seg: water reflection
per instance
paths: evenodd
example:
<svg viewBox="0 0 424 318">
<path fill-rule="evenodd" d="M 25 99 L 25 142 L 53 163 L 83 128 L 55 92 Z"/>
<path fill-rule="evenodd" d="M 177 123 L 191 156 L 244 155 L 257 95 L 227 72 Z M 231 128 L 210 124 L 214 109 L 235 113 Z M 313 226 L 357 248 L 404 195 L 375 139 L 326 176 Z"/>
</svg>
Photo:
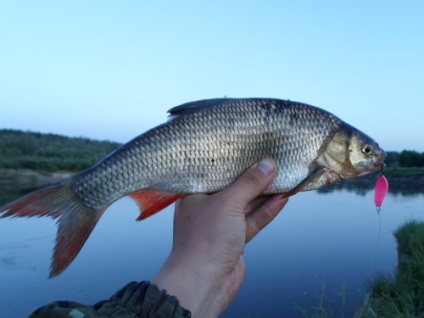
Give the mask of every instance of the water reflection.
<svg viewBox="0 0 424 318">
<path fill-rule="evenodd" d="M 362 196 L 366 196 L 367 192 L 374 191 L 375 187 L 376 177 L 365 176 L 354 180 L 346 180 L 343 182 L 327 186 L 323 188 L 317 190 L 317 192 L 321 194 L 325 194 L 337 191 L 345 191 L 352 192 L 356 194 Z M 414 197 L 424 193 L 424 185 L 417 184 L 412 187 L 406 180 L 392 179 L 388 176 L 389 188 L 389 193 L 393 195 L 399 195 L 409 197 Z"/>
</svg>

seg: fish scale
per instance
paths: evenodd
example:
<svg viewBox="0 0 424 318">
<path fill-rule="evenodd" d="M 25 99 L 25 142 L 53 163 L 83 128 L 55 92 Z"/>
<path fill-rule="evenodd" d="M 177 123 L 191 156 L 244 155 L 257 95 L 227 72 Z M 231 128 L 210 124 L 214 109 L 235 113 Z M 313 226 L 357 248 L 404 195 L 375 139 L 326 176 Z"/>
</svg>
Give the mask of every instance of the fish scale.
<svg viewBox="0 0 424 318">
<path fill-rule="evenodd" d="M 60 219 L 51 272 L 51 276 L 57 275 L 69 265 L 82 247 L 102 214 L 111 203 L 127 195 L 136 200 L 140 207 L 140 220 L 153 215 L 185 194 L 194 193 L 212 193 L 222 189 L 230 184 L 253 164 L 264 158 L 275 159 L 278 169 L 277 175 L 265 193 L 284 193 L 287 197 L 300 191 L 316 189 L 331 183 L 381 169 L 386 154 L 371 138 L 328 112 L 310 105 L 286 100 L 255 98 L 245 99 L 229 99 L 225 98 L 192 102 L 172 108 L 169 112 L 171 116 L 167 122 L 148 131 L 122 146 L 91 168 L 63 182 L 27 195 L 1 208 L 0 216 L 37 216 L 46 215 Z"/>
</svg>

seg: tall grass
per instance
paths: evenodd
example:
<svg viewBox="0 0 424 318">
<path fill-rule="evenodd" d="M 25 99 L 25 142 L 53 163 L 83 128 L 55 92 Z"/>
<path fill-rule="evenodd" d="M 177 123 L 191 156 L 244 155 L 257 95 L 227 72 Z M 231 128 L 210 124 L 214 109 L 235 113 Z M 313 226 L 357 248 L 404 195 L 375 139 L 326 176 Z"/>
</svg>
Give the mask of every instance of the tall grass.
<svg viewBox="0 0 424 318">
<path fill-rule="evenodd" d="M 369 296 L 363 308 L 359 312 L 358 317 L 400 317 L 404 318 L 413 317 L 424 317 L 424 222 L 411 221 L 406 224 L 396 231 L 395 234 L 398 246 L 398 267 L 394 276 L 390 277 L 381 275 L 376 278 L 372 284 Z"/>
</svg>

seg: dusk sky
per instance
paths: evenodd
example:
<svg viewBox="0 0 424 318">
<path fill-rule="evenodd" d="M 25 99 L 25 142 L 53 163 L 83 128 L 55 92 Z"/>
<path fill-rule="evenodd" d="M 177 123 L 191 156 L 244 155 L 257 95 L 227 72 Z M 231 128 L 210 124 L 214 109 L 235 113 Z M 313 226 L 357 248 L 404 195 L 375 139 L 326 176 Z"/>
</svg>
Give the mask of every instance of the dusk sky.
<svg viewBox="0 0 424 318">
<path fill-rule="evenodd" d="M 0 1 L 0 127 L 124 142 L 165 121 L 168 108 L 190 101 L 218 97 L 271 97 L 300 101 L 324 108 L 371 136 L 386 150 L 424 150 L 424 1 L 209 1 L 13 1 Z"/>
</svg>

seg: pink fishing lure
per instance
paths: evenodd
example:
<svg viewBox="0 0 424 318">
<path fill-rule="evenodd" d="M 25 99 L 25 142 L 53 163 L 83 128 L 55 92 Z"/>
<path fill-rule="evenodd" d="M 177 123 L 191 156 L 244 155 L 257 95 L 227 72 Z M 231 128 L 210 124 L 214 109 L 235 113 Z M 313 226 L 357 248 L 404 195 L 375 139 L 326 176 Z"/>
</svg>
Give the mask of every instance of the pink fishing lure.
<svg viewBox="0 0 424 318">
<path fill-rule="evenodd" d="M 377 180 L 375 190 L 374 201 L 376 206 L 379 211 L 381 207 L 389 188 L 388 182 L 384 175 L 381 175 Z"/>
</svg>

